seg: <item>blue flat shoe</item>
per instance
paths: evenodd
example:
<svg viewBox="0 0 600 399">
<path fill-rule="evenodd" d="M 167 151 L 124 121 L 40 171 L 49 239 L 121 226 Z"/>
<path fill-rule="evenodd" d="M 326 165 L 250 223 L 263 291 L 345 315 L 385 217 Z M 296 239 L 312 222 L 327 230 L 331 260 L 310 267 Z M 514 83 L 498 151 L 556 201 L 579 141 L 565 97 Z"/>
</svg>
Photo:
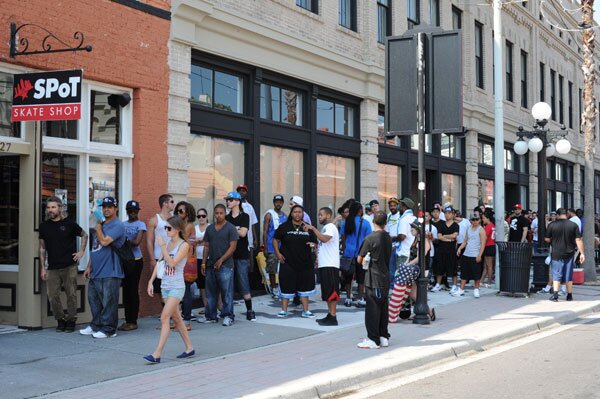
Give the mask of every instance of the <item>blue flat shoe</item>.
<svg viewBox="0 0 600 399">
<path fill-rule="evenodd" d="M 189 352 L 185 352 L 185 351 L 181 354 L 176 357 L 180 359 L 187 358 L 191 357 L 195 355 L 195 350 L 193 350 Z"/>
<path fill-rule="evenodd" d="M 145 360 L 152 364 L 156 364 L 160 363 L 161 359 L 160 357 L 158 358 L 156 358 L 151 354 L 148 355 L 143 357 Z"/>
</svg>

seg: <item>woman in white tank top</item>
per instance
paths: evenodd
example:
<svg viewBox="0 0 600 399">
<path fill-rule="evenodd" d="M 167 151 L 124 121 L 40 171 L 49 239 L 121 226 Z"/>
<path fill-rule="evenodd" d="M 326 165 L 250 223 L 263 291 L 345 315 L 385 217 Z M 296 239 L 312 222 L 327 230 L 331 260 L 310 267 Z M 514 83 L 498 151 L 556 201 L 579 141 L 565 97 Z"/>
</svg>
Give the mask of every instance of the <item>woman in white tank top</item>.
<svg viewBox="0 0 600 399">
<path fill-rule="evenodd" d="M 179 309 L 179 304 L 184 296 L 185 286 L 183 271 L 187 260 L 190 247 L 188 243 L 183 220 L 177 216 L 168 219 L 165 226 L 168 242 L 164 241 L 161 236 L 157 236 L 157 242 L 161 250 L 161 257 L 166 261 L 166 271 L 161 283 L 161 288 L 164 305 L 161 315 L 161 331 L 158 345 L 153 353 L 143 357 L 149 363 L 160 363 L 161 354 L 163 350 L 170 333 L 170 320 L 173 320 L 185 344 L 185 351 L 177 357 L 182 358 L 192 357 L 195 353 Z M 153 283 L 156 278 L 158 267 L 155 267 L 148 283 L 147 291 L 149 296 L 154 297 Z"/>
<path fill-rule="evenodd" d="M 468 281 L 473 280 L 474 284 L 473 296 L 478 299 L 480 295 L 479 289 L 483 270 L 483 254 L 487 238 L 484 228 L 481 225 L 481 220 L 479 215 L 473 214 L 470 219 L 471 225 L 467 230 L 465 238 L 463 242 L 457 250 L 458 257 L 464 249 L 463 260 L 461 268 L 461 279 L 460 288 L 450 295 L 456 296 L 460 296 L 464 295 L 465 286 Z"/>
<path fill-rule="evenodd" d="M 204 250 L 204 236 L 207 228 L 210 224 L 208 221 L 208 211 L 204 208 L 200 208 L 197 212 L 197 217 L 198 223 L 195 227 L 195 234 L 197 247 L 196 248 L 196 256 L 198 260 L 198 264 L 199 266 L 202 262 Z M 200 290 L 203 303 L 205 309 L 207 305 L 206 286 L 206 279 L 204 275 L 199 272 L 197 282 L 196 280 L 197 285 Z M 205 321 L 203 318 L 199 318 L 197 322 L 201 322 Z M 204 314 L 204 310 L 200 310 L 200 314 Z"/>
</svg>

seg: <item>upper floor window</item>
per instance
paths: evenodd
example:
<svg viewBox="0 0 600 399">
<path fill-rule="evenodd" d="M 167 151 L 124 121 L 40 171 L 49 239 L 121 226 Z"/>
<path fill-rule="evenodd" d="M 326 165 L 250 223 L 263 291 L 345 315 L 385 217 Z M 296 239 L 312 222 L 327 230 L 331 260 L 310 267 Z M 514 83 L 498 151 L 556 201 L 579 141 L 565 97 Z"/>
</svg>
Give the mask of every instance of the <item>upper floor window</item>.
<svg viewBox="0 0 600 399">
<path fill-rule="evenodd" d="M 540 70 L 540 82 L 539 80 L 540 86 L 540 100 L 541 102 L 545 101 L 545 64 L 540 62 L 539 68 Z"/>
<path fill-rule="evenodd" d="M 377 9 L 378 27 L 377 38 L 379 43 L 384 43 L 386 36 L 391 36 L 391 19 L 390 4 L 391 0 L 377 0 Z"/>
<path fill-rule="evenodd" d="M 302 126 L 303 122 L 302 119 L 303 97 L 301 93 L 272 85 L 263 83 L 260 89 L 260 116 L 261 118 L 298 126 Z"/>
<path fill-rule="evenodd" d="M 550 69 L 550 104 L 552 113 L 551 114 L 551 119 L 555 121 L 556 121 L 556 72 L 552 69 Z"/>
<path fill-rule="evenodd" d="M 210 68 L 196 65 L 192 65 L 191 72 L 191 95 L 190 102 L 213 108 L 238 113 L 243 113 L 243 89 L 244 81 L 242 77 L 233 74 L 215 70 Z"/>
<path fill-rule="evenodd" d="M 494 166 L 494 148 L 493 144 L 479 142 L 479 158 L 478 160 L 480 164 L 482 164 L 490 166 Z"/>
<path fill-rule="evenodd" d="M 440 11 L 439 0 L 430 0 L 429 4 L 430 10 L 430 25 L 433 26 L 440 26 Z"/>
<path fill-rule="evenodd" d="M 13 95 L 13 75 L 8 73 L 0 72 L 0 136 L 11 137 L 20 137 L 19 129 L 20 123 L 11 123 L 11 111 Z"/>
<path fill-rule="evenodd" d="M 355 136 L 354 127 L 354 107 L 318 98 L 317 101 L 317 130 L 353 137 Z"/>
<path fill-rule="evenodd" d="M 410 29 L 414 27 L 414 25 L 420 25 L 420 0 L 407 0 L 407 12 L 408 28 Z"/>
<path fill-rule="evenodd" d="M 111 144 L 121 144 L 121 107 L 111 99 L 114 95 L 93 90 L 91 90 L 90 101 L 90 108 L 92 111 L 92 116 L 90 122 L 90 141 Z"/>
<path fill-rule="evenodd" d="M 452 5 L 452 29 L 456 30 L 457 29 L 462 29 L 462 11 L 456 7 Z"/>
<path fill-rule="evenodd" d="M 558 98 L 559 118 L 559 123 L 562 124 L 564 123 L 564 79 L 562 75 L 559 75 L 558 80 L 558 88 L 559 94 Z"/>
<path fill-rule="evenodd" d="M 505 148 L 504 151 L 504 169 L 512 171 L 515 170 L 514 153 L 510 150 Z"/>
<path fill-rule="evenodd" d="M 354 31 L 357 31 L 357 11 L 356 0 L 339 0 L 339 24 L 345 27 Z"/>
<path fill-rule="evenodd" d="M 461 140 L 455 135 L 440 134 L 440 147 L 441 155 L 447 157 L 458 159 L 462 159 L 462 149 Z"/>
<path fill-rule="evenodd" d="M 568 94 L 567 92 L 568 98 L 568 127 L 573 130 L 573 83 L 569 81 L 568 84 Z"/>
<path fill-rule="evenodd" d="M 506 41 L 506 59 L 505 57 L 506 65 L 506 100 L 512 102 L 514 101 L 513 78 L 513 43 Z"/>
<path fill-rule="evenodd" d="M 527 71 L 528 65 L 527 61 L 528 55 L 525 51 L 521 50 L 521 66 L 520 64 L 521 72 L 521 107 L 526 108 L 528 107 L 528 76 Z"/>
<path fill-rule="evenodd" d="M 475 20 L 475 74 L 476 86 L 483 89 L 484 87 L 484 70 L 483 47 L 483 25 Z"/>
<path fill-rule="evenodd" d="M 296 0 L 296 5 L 307 10 L 312 12 L 316 14 L 318 14 L 318 0 Z"/>
</svg>

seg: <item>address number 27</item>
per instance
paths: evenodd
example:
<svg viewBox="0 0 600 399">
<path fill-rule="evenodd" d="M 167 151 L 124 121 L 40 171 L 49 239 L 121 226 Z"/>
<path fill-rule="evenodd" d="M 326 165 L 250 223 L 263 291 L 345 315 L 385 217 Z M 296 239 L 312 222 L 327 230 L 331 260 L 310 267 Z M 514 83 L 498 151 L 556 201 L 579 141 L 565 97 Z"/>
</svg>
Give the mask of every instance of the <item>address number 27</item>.
<svg viewBox="0 0 600 399">
<path fill-rule="evenodd" d="M 11 144 L 10 142 L 0 142 L 0 152 L 8 152 L 10 150 Z"/>
</svg>

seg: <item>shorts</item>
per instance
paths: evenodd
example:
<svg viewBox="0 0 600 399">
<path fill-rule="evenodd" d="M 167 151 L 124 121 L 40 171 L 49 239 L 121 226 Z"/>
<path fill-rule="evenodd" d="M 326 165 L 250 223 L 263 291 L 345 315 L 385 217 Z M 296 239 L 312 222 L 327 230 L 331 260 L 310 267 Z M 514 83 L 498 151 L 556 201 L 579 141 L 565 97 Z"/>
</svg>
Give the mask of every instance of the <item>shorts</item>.
<svg viewBox="0 0 600 399">
<path fill-rule="evenodd" d="M 453 277 L 457 275 L 457 258 L 456 253 L 445 253 L 436 251 L 434 264 L 433 265 L 433 271 L 434 275 L 438 276 L 442 276 Z"/>
<path fill-rule="evenodd" d="M 153 282 L 153 288 L 155 293 L 160 292 L 161 292 L 161 285 L 162 279 L 159 279 L 157 276 Z M 155 261 L 158 261 L 156 258 Z M 153 270 L 152 271 L 153 273 Z"/>
<path fill-rule="evenodd" d="M 197 287 L 200 289 L 205 289 L 206 287 L 206 277 L 201 273 L 201 269 L 200 266 L 202 263 L 202 259 L 197 259 L 197 264 L 199 265 L 198 270 L 198 276 L 196 280 Z"/>
<path fill-rule="evenodd" d="M 395 272 L 394 279 L 394 284 L 398 284 L 408 286 L 413 285 L 417 279 L 420 273 L 420 267 L 417 265 L 409 265 L 405 263 L 398 266 Z"/>
<path fill-rule="evenodd" d="M 480 280 L 482 275 L 483 269 L 483 262 L 476 262 L 476 257 L 472 257 L 462 256 L 461 280 L 469 281 L 472 280 Z"/>
<path fill-rule="evenodd" d="M 492 257 L 496 256 L 496 247 L 495 245 L 485 246 L 483 256 L 486 257 Z"/>
<path fill-rule="evenodd" d="M 278 270 L 279 262 L 275 253 L 269 253 L 267 254 L 266 265 L 266 272 L 269 274 L 277 274 Z"/>
<path fill-rule="evenodd" d="M 248 259 L 233 259 L 234 263 L 234 283 L 237 288 L 238 292 L 244 295 L 250 293 L 249 270 L 250 264 Z"/>
<path fill-rule="evenodd" d="M 559 260 L 552 259 L 550 263 L 553 281 L 560 281 L 561 283 L 572 282 L 573 280 L 573 268 L 574 260 L 572 257 L 567 259 L 557 259 Z"/>
<path fill-rule="evenodd" d="M 315 276 L 313 268 L 309 266 L 293 266 L 288 263 L 282 263 L 279 268 L 280 298 L 292 299 L 297 295 L 300 297 L 307 297 L 315 294 Z"/>
<path fill-rule="evenodd" d="M 362 285 L 365 281 L 366 271 L 362 267 L 358 262 L 355 257 L 353 263 L 354 267 L 349 271 L 341 271 L 341 276 L 342 284 L 345 285 L 351 284 L 355 277 L 357 284 Z"/>
<path fill-rule="evenodd" d="M 171 289 L 163 289 L 161 290 L 161 294 L 164 300 L 165 298 L 171 297 L 179 299 L 180 301 L 183 299 L 185 292 L 185 288 L 175 288 Z"/>
<path fill-rule="evenodd" d="M 339 269 L 335 267 L 320 267 L 318 271 L 321 287 L 322 300 L 327 302 L 338 301 L 340 300 L 340 284 Z"/>
</svg>

